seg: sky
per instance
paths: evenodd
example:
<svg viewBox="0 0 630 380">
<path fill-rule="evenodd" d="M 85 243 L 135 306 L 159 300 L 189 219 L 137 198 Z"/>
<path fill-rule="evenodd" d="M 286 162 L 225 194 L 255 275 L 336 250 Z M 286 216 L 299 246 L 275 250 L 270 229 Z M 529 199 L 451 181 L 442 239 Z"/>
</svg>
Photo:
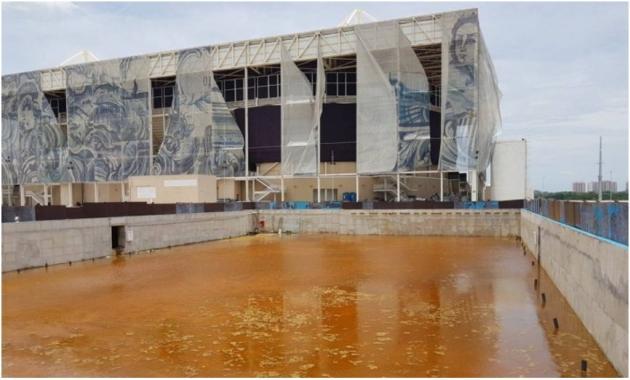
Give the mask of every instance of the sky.
<svg viewBox="0 0 630 380">
<path fill-rule="evenodd" d="M 623 190 L 628 179 L 628 11 L 626 3 L 548 3 L 410 2 L 390 3 L 370 2 L 322 3 L 292 2 L 278 3 L 125 3 L 44 3 L 2 2 L 2 74 L 54 67 L 78 51 L 88 49 L 101 59 L 113 58 L 334 27 L 356 8 L 363 9 L 379 20 L 383 20 L 467 8 L 478 8 L 482 32 L 495 66 L 502 95 L 501 101 L 503 128 L 499 140 L 527 139 L 528 143 L 528 175 L 531 188 L 548 191 L 570 190 L 572 182 L 597 180 L 598 138 L 603 137 L 604 179 L 614 179 Z"/>
</svg>

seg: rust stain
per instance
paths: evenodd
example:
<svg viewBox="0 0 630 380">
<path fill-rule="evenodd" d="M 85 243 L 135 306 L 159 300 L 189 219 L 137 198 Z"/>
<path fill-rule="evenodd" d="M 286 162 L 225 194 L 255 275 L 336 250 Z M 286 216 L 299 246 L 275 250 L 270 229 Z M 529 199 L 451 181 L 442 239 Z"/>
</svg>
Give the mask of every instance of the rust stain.
<svg viewBox="0 0 630 380">
<path fill-rule="evenodd" d="M 3 376 L 148 376 L 258 377 L 433 376 L 580 376 L 580 360 L 588 360 L 588 376 L 617 376 L 616 372 L 555 287 L 541 270 L 538 290 L 532 286 L 539 273 L 515 241 L 489 238 L 471 238 L 313 235 L 291 236 L 260 235 L 164 250 L 157 253 L 106 260 L 3 275 Z M 560 319 L 560 331 L 554 331 L 552 318 Z M 545 292 L 546 304 L 542 307 L 539 293 Z"/>
</svg>

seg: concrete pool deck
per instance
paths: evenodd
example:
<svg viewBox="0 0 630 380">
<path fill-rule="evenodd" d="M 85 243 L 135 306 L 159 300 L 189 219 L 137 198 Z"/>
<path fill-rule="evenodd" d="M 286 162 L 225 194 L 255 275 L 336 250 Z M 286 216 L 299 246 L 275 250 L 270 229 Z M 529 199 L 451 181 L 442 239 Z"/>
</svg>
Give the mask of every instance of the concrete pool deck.
<svg viewBox="0 0 630 380">
<path fill-rule="evenodd" d="M 587 360 L 587 376 L 614 376 L 618 374 L 552 281 L 515 239 L 490 237 L 358 236 L 322 235 L 271 235 L 265 234 L 161 250 L 150 255 L 121 256 L 109 259 L 3 275 L 3 376 L 484 376 L 580 376 L 581 360 Z M 554 328 L 553 318 L 559 320 L 559 329 Z"/>
</svg>

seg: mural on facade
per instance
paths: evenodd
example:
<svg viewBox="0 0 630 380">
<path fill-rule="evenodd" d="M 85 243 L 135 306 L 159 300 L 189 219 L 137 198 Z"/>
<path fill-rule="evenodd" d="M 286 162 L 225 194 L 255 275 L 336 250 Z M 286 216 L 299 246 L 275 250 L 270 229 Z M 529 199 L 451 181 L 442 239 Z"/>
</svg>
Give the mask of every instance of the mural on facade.
<svg viewBox="0 0 630 380">
<path fill-rule="evenodd" d="M 446 16 L 442 20 L 443 46 L 447 47 L 443 52 L 443 75 L 445 79 L 446 89 L 443 93 L 442 127 L 442 138 L 440 152 L 440 166 L 442 170 L 465 171 L 477 168 L 477 144 L 475 140 L 478 125 L 477 110 L 477 79 L 476 70 L 479 32 L 478 19 L 475 11 L 467 11 Z"/>
<path fill-rule="evenodd" d="M 150 124 L 149 119 L 150 113 L 149 102 L 148 59 L 131 57 L 117 60 L 65 67 L 68 117 L 69 167 L 72 182 L 113 181 L 122 181 L 131 175 L 149 175 Z"/>
<path fill-rule="evenodd" d="M 38 72 L 29 72 L 2 77 L 2 180 L 3 185 L 30 183 L 45 183 L 65 181 L 68 177 L 66 138 L 58 124 L 54 113 L 40 86 Z"/>
<path fill-rule="evenodd" d="M 244 139 L 224 101 L 220 91 L 214 80 L 211 69 L 210 48 L 200 48 L 180 51 L 177 70 L 175 95 L 164 140 L 154 161 L 153 170 L 154 174 L 213 174 L 219 176 L 236 176 L 244 174 Z"/>
<path fill-rule="evenodd" d="M 354 27 L 357 38 L 357 164 L 360 173 L 401 172 L 426 169 L 430 167 L 430 93 L 426 74 L 410 42 L 400 28 L 398 22 L 387 22 L 377 24 Z M 379 151 L 380 155 L 374 155 L 374 151 Z"/>
<path fill-rule="evenodd" d="M 226 104 L 219 88 L 211 74 L 210 78 L 212 90 L 211 91 L 212 113 L 212 126 L 213 158 L 211 169 L 212 174 L 223 177 L 230 176 L 243 176 L 245 172 L 244 138 L 232 114 Z"/>
<path fill-rule="evenodd" d="M 398 100 L 399 134 L 399 140 L 398 161 L 397 170 L 401 172 L 427 169 L 431 166 L 430 145 L 430 94 L 427 89 L 422 89 L 414 90 L 405 85 L 405 82 L 401 82 L 397 87 Z"/>
</svg>

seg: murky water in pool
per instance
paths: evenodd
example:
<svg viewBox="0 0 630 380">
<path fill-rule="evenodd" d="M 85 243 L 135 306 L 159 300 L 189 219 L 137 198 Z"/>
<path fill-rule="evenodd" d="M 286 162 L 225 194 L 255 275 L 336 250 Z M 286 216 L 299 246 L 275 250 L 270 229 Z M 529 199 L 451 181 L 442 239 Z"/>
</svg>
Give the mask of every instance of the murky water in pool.
<svg viewBox="0 0 630 380">
<path fill-rule="evenodd" d="M 533 288 L 538 271 L 516 241 L 484 238 L 291 236 L 260 235 L 172 249 L 154 253 L 3 275 L 3 376 L 447 376 L 580 376 L 580 360 L 588 360 L 588 376 L 616 376 L 614 369 L 542 271 L 538 291 Z M 540 291 L 546 294 L 546 306 L 541 307 Z M 560 330 L 554 331 L 553 317 L 558 318 Z"/>
</svg>

